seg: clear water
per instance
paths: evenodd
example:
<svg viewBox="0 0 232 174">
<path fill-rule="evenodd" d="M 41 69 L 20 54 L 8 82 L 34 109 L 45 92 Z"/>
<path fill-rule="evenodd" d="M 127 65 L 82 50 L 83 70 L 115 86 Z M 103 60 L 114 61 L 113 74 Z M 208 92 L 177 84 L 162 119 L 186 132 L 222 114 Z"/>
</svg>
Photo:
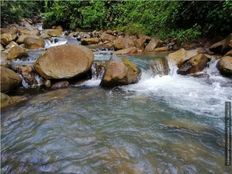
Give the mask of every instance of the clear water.
<svg viewBox="0 0 232 174">
<path fill-rule="evenodd" d="M 139 173 L 152 174 L 184 174 L 231 173 L 231 167 L 224 167 L 224 101 L 232 101 L 232 83 L 231 79 L 221 77 L 215 68 L 216 62 L 212 63 L 203 73 L 200 77 L 182 76 L 175 74 L 175 67 L 171 67 L 171 72 L 165 76 L 155 76 L 149 67 L 152 61 L 159 60 L 144 56 L 129 58 L 142 69 L 142 78 L 137 84 L 106 90 L 99 87 L 100 79 L 94 78 L 74 87 L 52 91 L 48 91 L 42 94 L 35 94 L 26 102 L 2 111 L 1 131 L 2 135 L 2 173 L 50 173 L 109 174 L 135 174 Z M 103 55 L 96 58 L 107 60 L 110 54 Z"/>
</svg>

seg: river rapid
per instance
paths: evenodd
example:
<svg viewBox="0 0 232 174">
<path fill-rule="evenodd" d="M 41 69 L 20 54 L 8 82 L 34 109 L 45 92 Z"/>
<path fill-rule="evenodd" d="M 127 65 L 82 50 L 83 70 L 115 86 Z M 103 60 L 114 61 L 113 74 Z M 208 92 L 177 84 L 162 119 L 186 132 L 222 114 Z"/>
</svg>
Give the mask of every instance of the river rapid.
<svg viewBox="0 0 232 174">
<path fill-rule="evenodd" d="M 165 75 L 159 75 L 150 67 L 155 64 L 155 69 L 159 69 L 161 59 L 165 59 L 165 55 L 141 55 L 137 56 L 129 56 L 129 59 L 139 66 L 142 71 L 141 79 L 138 83 L 126 86 L 117 87 L 110 90 L 103 89 L 99 86 L 101 77 L 94 76 L 89 80 L 73 85 L 69 88 L 30 94 L 28 101 L 2 111 L 1 116 L 1 134 L 2 142 L 1 147 L 2 173 L 31 173 L 100 174 L 143 174 L 196 174 L 201 173 L 224 174 L 231 173 L 231 167 L 224 167 L 224 101 L 232 101 L 232 79 L 221 77 L 216 67 L 217 60 L 211 62 L 207 68 L 196 77 L 190 76 L 183 76 L 176 74 L 176 67 L 169 64 L 169 73 Z M 95 50 L 95 61 L 109 60 L 111 51 Z M 15 64 L 31 63 L 35 61 L 41 51 L 29 53 L 29 59 L 15 60 Z M 58 45 L 69 43 L 68 39 L 59 38 L 57 43 L 53 40 L 45 42 L 47 48 Z"/>
</svg>

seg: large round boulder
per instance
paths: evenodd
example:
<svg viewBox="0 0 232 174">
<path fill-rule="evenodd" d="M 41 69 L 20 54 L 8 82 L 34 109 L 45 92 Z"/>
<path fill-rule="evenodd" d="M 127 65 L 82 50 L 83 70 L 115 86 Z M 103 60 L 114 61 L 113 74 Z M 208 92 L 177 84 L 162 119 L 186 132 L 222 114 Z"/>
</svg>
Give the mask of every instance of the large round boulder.
<svg viewBox="0 0 232 174">
<path fill-rule="evenodd" d="M 67 79 L 81 75 L 82 75 L 89 71 L 93 62 L 93 58 L 94 56 L 91 50 L 86 47 L 82 46 L 72 45 L 60 45 L 62 46 L 53 47 L 48 49 L 42 56 L 38 58 L 34 66 L 36 70 L 40 75 L 46 79 Z"/>
<path fill-rule="evenodd" d="M 109 88 L 122 85 L 126 85 L 130 84 L 135 83 L 139 80 L 141 72 L 139 68 L 134 64 L 127 59 L 122 59 L 116 56 L 113 56 L 109 62 L 106 67 L 106 69 L 101 82 L 101 86 L 105 87 L 109 87 Z"/>
<path fill-rule="evenodd" d="M 221 74 L 228 76 L 232 76 L 232 57 L 230 56 L 224 56 L 226 57 L 222 57 L 219 61 L 217 65 L 217 67 Z"/>
<path fill-rule="evenodd" d="M 7 92 L 17 87 L 17 85 L 18 87 L 21 81 L 21 78 L 12 70 L 3 66 L 0 66 L 1 74 L 0 87 L 1 85 L 1 92 Z"/>
</svg>

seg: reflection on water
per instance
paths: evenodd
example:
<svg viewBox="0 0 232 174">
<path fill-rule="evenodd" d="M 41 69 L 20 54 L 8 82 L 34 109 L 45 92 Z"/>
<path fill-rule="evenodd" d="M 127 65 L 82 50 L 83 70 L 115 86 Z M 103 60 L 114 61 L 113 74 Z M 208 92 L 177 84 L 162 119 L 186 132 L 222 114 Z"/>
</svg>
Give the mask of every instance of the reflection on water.
<svg viewBox="0 0 232 174">
<path fill-rule="evenodd" d="M 34 96 L 23 106 L 16 106 L 7 110 L 2 112 L 2 169 L 3 173 L 85 173 L 89 174 L 110 173 L 116 174 L 159 173 L 157 174 L 169 173 L 173 174 L 180 173 L 230 173 L 231 168 L 224 167 L 223 131 L 215 126 L 220 121 L 220 118 L 210 118 L 203 115 L 196 115 L 190 112 L 173 109 L 165 102 L 154 96 L 143 95 L 139 95 L 132 92 L 125 92 L 119 89 L 109 90 L 104 90 L 98 87 L 83 89 L 79 87 L 52 91 Z"/>
</svg>

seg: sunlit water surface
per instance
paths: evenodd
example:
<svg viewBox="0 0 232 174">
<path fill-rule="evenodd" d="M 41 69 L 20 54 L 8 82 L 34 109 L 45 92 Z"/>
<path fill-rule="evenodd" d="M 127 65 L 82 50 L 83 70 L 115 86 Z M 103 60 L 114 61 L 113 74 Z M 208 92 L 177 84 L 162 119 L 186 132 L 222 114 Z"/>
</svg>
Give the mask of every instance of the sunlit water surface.
<svg viewBox="0 0 232 174">
<path fill-rule="evenodd" d="M 150 63 L 159 59 L 143 56 L 129 58 L 142 69 L 142 76 L 139 83 L 108 90 L 99 87 L 100 79 L 96 77 L 67 89 L 61 89 L 34 95 L 26 102 L 2 111 L 1 129 L 2 137 L 2 173 L 62 173 L 71 174 L 75 173 L 82 174 L 135 174 L 139 173 L 152 174 L 187 174 L 210 173 L 214 174 L 231 173 L 231 167 L 224 167 L 224 102 L 232 100 L 232 84 L 231 79 L 221 77 L 215 67 L 216 61 L 210 64 L 203 73 L 208 76 L 194 77 L 176 75 L 174 67 L 171 67 L 169 75 L 162 76 L 154 75 L 149 68 Z M 110 54 L 97 52 L 95 59 L 100 60 L 106 60 L 110 58 Z"/>
</svg>

